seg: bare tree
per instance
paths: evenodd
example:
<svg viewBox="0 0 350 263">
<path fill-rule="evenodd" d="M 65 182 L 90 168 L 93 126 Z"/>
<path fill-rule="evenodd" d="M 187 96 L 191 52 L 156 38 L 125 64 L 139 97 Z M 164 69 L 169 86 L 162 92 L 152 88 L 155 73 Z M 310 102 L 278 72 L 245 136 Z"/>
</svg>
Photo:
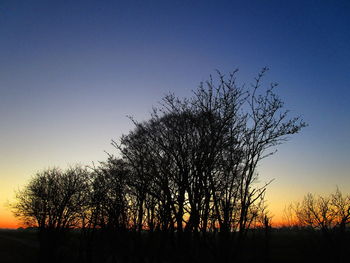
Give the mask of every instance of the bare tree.
<svg viewBox="0 0 350 263">
<path fill-rule="evenodd" d="M 138 231 L 137 251 L 142 251 L 142 230 L 161 231 L 163 238 L 159 249 L 166 247 L 167 237 L 174 236 L 177 231 L 179 238 L 179 250 L 184 251 L 197 250 L 200 236 L 207 238 L 210 230 L 220 232 L 220 249 L 224 261 L 230 260 L 234 254 L 228 246 L 234 244 L 238 252 L 249 228 L 264 225 L 267 242 L 271 220 L 266 212 L 264 198 L 269 182 L 258 185 L 257 167 L 260 161 L 276 152 L 276 147 L 287 140 L 288 136 L 299 132 L 306 125 L 300 117 L 289 117 L 289 112 L 285 110 L 283 102 L 275 93 L 276 84 L 272 84 L 266 88 L 262 88 L 262 79 L 268 69 L 264 68 L 250 87 L 237 84 L 236 78 L 237 70 L 226 76 L 218 72 L 216 77 L 211 77 L 194 91 L 192 97 L 181 99 L 172 94 L 165 96 L 160 104 L 154 108 L 149 119 L 140 123 L 132 119 L 136 129 L 121 137 L 120 142 L 112 141 L 120 156 L 120 160 L 109 154 L 107 162 L 102 162 L 90 172 L 80 167 L 74 167 L 64 171 L 57 169 L 49 169 L 37 174 L 17 195 L 18 202 L 14 205 L 14 213 L 30 225 L 37 226 L 42 230 L 53 229 L 57 232 L 74 227 L 83 227 L 83 233 L 93 234 L 99 232 L 107 236 L 108 245 L 112 249 L 123 243 L 124 230 L 134 230 Z M 321 217 L 316 219 L 327 229 L 335 224 L 344 230 L 349 221 L 349 212 L 348 199 L 337 192 L 331 197 L 317 201 L 317 212 Z M 314 222 L 316 217 L 309 211 L 314 201 L 312 196 L 305 199 L 305 209 L 298 212 L 308 222 Z M 91 258 L 91 246 L 87 246 L 85 259 Z M 328 214 L 323 219 L 322 213 Z"/>
<path fill-rule="evenodd" d="M 331 203 L 333 207 L 333 212 L 335 227 L 339 228 L 340 232 L 344 234 L 346 227 L 350 225 L 350 195 L 348 195 L 344 196 L 339 189 L 338 187 L 335 193 L 331 195 Z"/>
<path fill-rule="evenodd" d="M 298 226 L 314 229 L 317 235 L 318 231 L 322 234 L 325 247 L 325 252 L 328 251 L 325 255 L 332 258 L 336 262 L 346 262 L 348 258 L 347 252 L 348 242 L 346 234 L 346 229 L 350 223 L 350 195 L 344 196 L 338 188 L 335 193 L 325 196 L 318 196 L 308 193 L 301 202 L 297 202 L 292 206 L 296 217 L 298 220 Z"/>
<path fill-rule="evenodd" d="M 48 169 L 37 173 L 24 188 L 16 193 L 17 202 L 13 204 L 13 209 L 15 216 L 19 217 L 26 224 L 30 226 L 34 226 L 40 229 L 51 229 L 62 230 L 74 227 L 79 226 L 82 213 L 84 212 L 88 204 L 86 197 L 89 173 L 86 169 L 79 166 L 75 166 L 63 171 L 57 168 Z"/>
<path fill-rule="evenodd" d="M 64 237 L 66 231 L 74 227 L 79 227 L 86 212 L 88 207 L 88 182 L 89 174 L 87 170 L 79 166 L 75 166 L 63 171 L 57 168 L 48 169 L 37 173 L 24 188 L 16 193 L 16 202 L 12 205 L 15 216 L 19 217 L 24 223 L 30 226 L 38 227 L 39 231 L 39 238 L 41 249 L 41 261 L 45 262 L 50 261 L 59 261 L 60 256 L 56 252 Z"/>
<path fill-rule="evenodd" d="M 90 223 L 89 228 L 94 228 L 98 227 L 104 229 L 113 230 L 126 229 L 129 224 L 128 210 L 129 206 L 128 202 L 129 192 L 129 175 L 130 171 L 128 168 L 126 163 L 119 159 L 117 159 L 110 155 L 106 162 L 101 162 L 99 166 L 93 168 L 90 197 Z"/>
<path fill-rule="evenodd" d="M 337 188 L 336 192 L 328 196 L 316 196 L 310 193 L 305 196 L 302 202 L 296 202 L 294 205 L 294 210 L 299 223 L 302 226 L 306 226 L 321 230 L 327 237 L 329 236 L 331 231 L 337 229 L 341 232 L 344 232 L 346 227 L 350 224 L 350 195 L 344 196 L 338 188 Z"/>
<path fill-rule="evenodd" d="M 152 206 L 159 211 L 163 211 L 163 219 L 172 225 L 175 219 L 177 231 L 181 232 L 184 226 L 187 231 L 207 231 L 209 226 L 219 225 L 221 231 L 239 231 L 239 238 L 243 238 L 256 214 L 254 208 L 261 200 L 269 183 L 257 188 L 255 183 L 258 177 L 256 167 L 261 160 L 275 152 L 274 147 L 287 140 L 287 136 L 298 132 L 307 125 L 298 117 L 288 118 L 288 111 L 283 109 L 283 103 L 274 92 L 277 84 L 272 84 L 269 88 L 262 90 L 262 78 L 268 69 L 264 68 L 255 81 L 251 89 L 236 85 L 236 70 L 227 77 L 218 72 L 218 80 L 213 79 L 201 84 L 192 97 L 187 99 L 180 99 L 171 94 L 164 97 L 159 107 L 155 108 L 149 120 L 142 123 L 135 122 L 136 129 L 121 139 L 121 144 L 113 143 L 120 151 L 124 159 L 132 167 L 134 178 L 138 206 L 138 230 L 142 227 L 146 198 L 153 196 Z"/>
</svg>

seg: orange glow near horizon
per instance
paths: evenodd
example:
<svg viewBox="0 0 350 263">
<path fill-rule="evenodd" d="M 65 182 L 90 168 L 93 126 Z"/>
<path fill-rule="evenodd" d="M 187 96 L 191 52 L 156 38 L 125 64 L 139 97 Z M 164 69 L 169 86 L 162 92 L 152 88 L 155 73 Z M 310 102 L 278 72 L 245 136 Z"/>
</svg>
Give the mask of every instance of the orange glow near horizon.
<svg viewBox="0 0 350 263">
<path fill-rule="evenodd" d="M 13 216 L 9 216 L 7 215 L 2 217 L 0 217 L 0 229 L 16 229 L 20 227 L 23 227 L 23 224 Z"/>
<path fill-rule="evenodd" d="M 1 222 L 0 225 L 0 229 L 16 229 L 22 226 L 17 222 L 11 221 L 6 222 L 5 220 L 5 222 Z"/>
<path fill-rule="evenodd" d="M 11 212 L 4 214 L 2 213 L 0 216 L 0 229 L 16 229 L 20 227 L 25 227 L 23 223 L 15 217 L 13 216 Z M 284 221 L 281 217 L 274 217 L 271 222 L 272 226 L 277 228 L 279 227 L 288 226 L 288 223 Z"/>
</svg>

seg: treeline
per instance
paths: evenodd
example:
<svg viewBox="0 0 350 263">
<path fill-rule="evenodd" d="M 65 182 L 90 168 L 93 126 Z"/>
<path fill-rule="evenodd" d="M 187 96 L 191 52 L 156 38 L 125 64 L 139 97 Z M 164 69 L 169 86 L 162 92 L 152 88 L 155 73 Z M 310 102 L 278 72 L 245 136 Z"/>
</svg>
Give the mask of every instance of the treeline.
<svg viewBox="0 0 350 263">
<path fill-rule="evenodd" d="M 298 132 L 307 125 L 298 117 L 290 117 L 281 100 L 274 91 L 276 84 L 272 84 L 267 88 L 261 88 L 262 78 L 267 69 L 263 69 L 250 87 L 240 86 L 236 83 L 236 71 L 226 76 L 219 73 L 216 78 L 200 84 L 199 88 L 194 91 L 192 97 L 181 99 L 172 94 L 165 96 L 159 106 L 154 108 L 148 120 L 143 122 L 133 121 L 135 128 L 117 142 L 111 142 L 119 152 L 114 156 L 110 154 L 106 161 L 92 167 L 86 168 L 76 166 L 63 171 L 57 168 L 49 169 L 37 173 L 23 189 L 17 193 L 17 202 L 14 206 L 15 214 L 23 219 L 27 223 L 40 229 L 52 229 L 65 230 L 70 228 L 95 229 L 105 229 L 116 231 L 133 230 L 138 233 L 144 230 L 171 233 L 205 233 L 209 232 L 234 233 L 237 240 L 243 240 L 249 228 L 258 221 L 269 225 L 269 219 L 265 210 L 264 196 L 268 182 L 264 184 L 256 184 L 258 176 L 256 169 L 260 161 L 274 153 L 275 147 L 286 140 L 287 136 Z"/>
<path fill-rule="evenodd" d="M 149 120 L 141 123 L 134 121 L 135 129 L 112 144 L 119 150 L 118 159 L 110 155 L 107 161 L 89 171 L 84 168 L 77 167 L 62 171 L 58 169 L 49 169 L 38 173 L 23 190 L 18 193 L 18 202 L 15 210 L 17 215 L 24 217 L 27 222 L 36 224 L 40 227 L 70 227 L 127 228 L 139 231 L 143 229 L 169 231 L 205 231 L 219 229 L 224 232 L 237 231 L 243 234 L 262 210 L 262 202 L 266 185 L 258 186 L 254 184 L 257 178 L 256 167 L 260 160 L 273 153 L 269 149 L 286 140 L 286 136 L 297 132 L 306 125 L 298 118 L 288 118 L 288 111 L 283 110 L 283 103 L 274 92 L 275 84 L 261 92 L 261 79 L 266 70 L 265 68 L 256 79 L 251 89 L 237 86 L 234 72 L 227 77 L 219 73 L 217 81 L 212 79 L 200 85 L 191 98 L 180 99 L 172 95 L 165 96 L 160 106 L 154 109 Z"/>
<path fill-rule="evenodd" d="M 279 234 L 290 233 L 303 239 L 310 244 L 304 244 L 305 247 L 309 246 L 309 251 L 304 254 L 309 254 L 310 261 L 327 262 L 349 262 L 348 250 L 350 243 L 350 194 L 345 195 L 337 188 L 335 192 L 327 195 L 317 195 L 309 193 L 300 201 L 294 202 L 285 208 L 283 219 L 283 225 L 278 229 Z"/>
<path fill-rule="evenodd" d="M 350 223 L 350 195 L 344 195 L 338 188 L 334 193 L 327 195 L 317 195 L 309 193 L 304 196 L 303 200 L 291 204 L 285 208 L 284 215 L 284 227 L 293 228 L 319 230 L 327 241 L 334 244 L 335 239 L 343 239 L 346 231 Z"/>
</svg>

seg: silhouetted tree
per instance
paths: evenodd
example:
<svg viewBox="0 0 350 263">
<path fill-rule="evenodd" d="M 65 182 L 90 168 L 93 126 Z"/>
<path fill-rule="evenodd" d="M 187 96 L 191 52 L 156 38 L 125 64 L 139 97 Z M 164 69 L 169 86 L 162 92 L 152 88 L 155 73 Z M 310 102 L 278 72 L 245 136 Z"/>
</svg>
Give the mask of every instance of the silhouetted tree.
<svg viewBox="0 0 350 263">
<path fill-rule="evenodd" d="M 122 160 L 114 158 L 113 156 L 110 156 L 106 162 L 101 162 L 99 166 L 93 169 L 91 184 L 90 201 L 91 222 L 90 227 L 96 228 L 97 227 L 111 230 L 126 229 L 129 224 L 128 210 L 129 208 L 128 200 L 130 179 L 129 176 L 130 171 L 127 166 Z"/>
<path fill-rule="evenodd" d="M 170 223 L 170 228 L 173 229 L 175 219 L 177 232 L 182 232 L 184 226 L 187 231 L 207 231 L 209 227 L 218 225 L 222 232 L 239 231 L 239 238 L 243 238 L 249 225 L 256 216 L 255 206 L 261 199 L 268 183 L 258 188 L 255 183 L 257 178 L 256 167 L 262 159 L 274 153 L 273 148 L 286 140 L 287 136 L 298 132 L 307 125 L 298 117 L 288 119 L 288 111 L 283 110 L 283 103 L 274 92 L 276 84 L 272 84 L 266 91 L 261 91 L 261 80 L 267 70 L 266 68 L 258 75 L 251 89 L 236 85 L 235 72 L 226 77 L 219 72 L 217 82 L 213 78 L 201 84 L 192 97 L 187 99 L 180 99 L 171 94 L 164 97 L 160 106 L 155 108 L 149 120 L 141 123 L 134 121 L 136 129 L 122 138 L 120 144 L 112 142 L 120 151 L 124 159 L 131 167 L 138 208 L 138 229 L 141 228 L 147 198 L 151 197 L 152 211 L 158 211 L 158 220 Z M 152 228 L 145 223 L 144 227 Z"/>
<path fill-rule="evenodd" d="M 13 204 L 13 209 L 15 216 L 19 217 L 24 223 L 30 226 L 38 227 L 39 231 L 39 238 L 42 252 L 42 256 L 41 260 L 45 261 L 50 259 L 52 261 L 60 259 L 56 253 L 56 249 L 64 236 L 64 233 L 71 228 L 80 226 L 83 216 L 87 210 L 88 204 L 88 199 L 86 194 L 88 193 L 88 180 L 89 174 L 86 169 L 79 166 L 75 166 L 63 171 L 57 168 L 48 169 L 37 173 L 24 188 L 16 193 L 17 202 Z"/>
<path fill-rule="evenodd" d="M 344 196 L 338 188 L 335 193 L 328 196 L 316 196 L 310 193 L 305 196 L 302 202 L 296 202 L 293 206 L 295 213 L 300 225 L 304 226 L 308 226 L 316 229 L 320 229 L 327 237 L 329 236 L 331 231 L 337 229 L 341 232 L 344 232 L 346 227 L 350 224 L 350 196 Z"/>
<path fill-rule="evenodd" d="M 217 247 L 221 255 L 219 259 L 223 261 L 231 261 L 237 251 L 241 251 L 241 246 L 249 228 L 264 225 L 267 252 L 269 245 L 270 218 L 266 214 L 264 198 L 267 186 L 270 182 L 260 185 L 256 183 L 258 178 L 257 167 L 261 160 L 275 153 L 275 147 L 287 140 L 288 136 L 299 132 L 306 124 L 298 117 L 290 118 L 281 100 L 275 93 L 276 84 L 272 84 L 266 89 L 261 88 L 262 78 L 268 69 L 264 68 L 250 88 L 236 83 L 237 70 L 226 76 L 218 72 L 217 78 L 210 77 L 208 81 L 201 83 L 190 98 L 181 99 L 172 94 L 165 96 L 159 106 L 155 107 L 148 120 L 140 123 L 132 119 L 136 129 L 121 137 L 120 142 L 112 141 L 112 145 L 118 150 L 119 158 L 109 155 L 107 161 L 101 162 L 89 172 L 81 167 L 74 167 L 64 171 L 57 169 L 50 169 L 36 175 L 24 189 L 18 192 L 17 197 L 18 201 L 14 207 L 15 213 L 29 224 L 37 226 L 41 229 L 53 229 L 57 232 L 74 227 L 81 227 L 88 240 L 87 245 L 82 253 L 86 261 L 92 260 L 93 256 L 94 246 L 102 250 L 108 248 L 112 251 L 113 258 L 121 258 L 116 254 L 124 252 L 117 248 L 123 245 L 127 230 L 136 230 L 130 235 L 138 238 L 134 244 L 136 253 L 141 257 L 144 247 L 142 230 L 149 230 L 152 238 L 161 232 L 158 252 L 174 245 L 174 237 L 178 236 L 177 248 L 181 255 L 188 260 L 201 250 L 206 249 L 210 236 L 209 231 L 213 231 L 212 247 Z M 349 213 L 346 199 L 338 192 L 324 204 L 332 203 L 334 208 L 338 208 L 339 229 L 345 228 L 349 220 Z M 95 234 L 100 237 L 100 244 L 91 242 L 96 239 Z M 219 242 L 216 241 L 216 233 L 219 229 Z M 266 261 L 270 257 L 266 254 Z"/>
<path fill-rule="evenodd" d="M 50 229 L 63 230 L 78 226 L 80 223 L 81 215 L 85 210 L 88 204 L 85 193 L 87 192 L 89 174 L 86 169 L 79 166 L 75 166 L 63 171 L 57 168 L 49 169 L 37 173 L 24 188 L 16 193 L 17 202 L 13 206 L 14 215 L 21 218 L 25 224 L 43 229 Z"/>
<path fill-rule="evenodd" d="M 298 224 L 301 226 L 310 228 L 321 232 L 324 238 L 326 246 L 324 252 L 333 262 L 347 262 L 348 258 L 347 249 L 349 242 L 346 235 L 346 229 L 350 223 L 350 195 L 344 196 L 338 188 L 337 188 L 336 192 L 327 196 L 317 196 L 311 193 L 307 194 L 301 202 L 297 202 L 293 205 L 293 209 L 298 220 Z"/>
</svg>

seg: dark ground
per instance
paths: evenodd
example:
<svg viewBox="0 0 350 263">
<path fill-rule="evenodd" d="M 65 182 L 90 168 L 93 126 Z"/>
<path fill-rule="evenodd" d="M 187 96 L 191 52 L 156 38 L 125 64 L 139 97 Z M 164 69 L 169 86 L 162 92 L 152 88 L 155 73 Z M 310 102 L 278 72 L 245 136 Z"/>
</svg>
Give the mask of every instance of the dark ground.
<svg viewBox="0 0 350 263">
<path fill-rule="evenodd" d="M 348 251 L 350 247 L 350 232 L 346 232 L 346 238 L 341 239 L 341 244 L 334 239 L 331 243 L 326 241 L 320 232 L 290 229 L 279 230 L 273 229 L 267 238 L 263 231 L 251 231 L 246 241 L 239 246 L 231 240 L 227 241 L 217 235 L 208 234 L 205 238 L 201 235 L 195 236 L 171 236 L 160 233 L 133 233 L 129 232 L 119 233 L 97 231 L 93 234 L 82 235 L 80 231 L 74 231 L 66 234 L 55 250 L 42 256 L 38 239 L 38 233 L 34 230 L 0 230 L 0 262 L 5 263 L 26 262 L 24 263 L 40 262 L 62 262 L 94 263 L 99 262 L 145 262 L 239 262 L 350 262 Z M 45 248 L 48 243 L 46 239 Z"/>
</svg>

